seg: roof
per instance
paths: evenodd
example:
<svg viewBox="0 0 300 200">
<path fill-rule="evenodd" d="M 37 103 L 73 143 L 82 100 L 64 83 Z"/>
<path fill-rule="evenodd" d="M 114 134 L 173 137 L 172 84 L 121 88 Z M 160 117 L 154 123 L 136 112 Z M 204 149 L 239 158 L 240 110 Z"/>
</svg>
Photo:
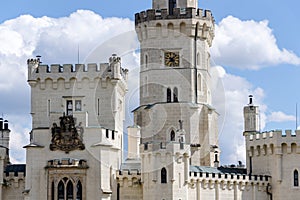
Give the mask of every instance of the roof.
<svg viewBox="0 0 300 200">
<path fill-rule="evenodd" d="M 5 172 L 6 176 L 10 175 L 8 174 L 12 172 L 14 173 L 14 176 L 18 176 L 18 173 L 24 173 L 24 177 L 26 173 L 26 165 L 24 164 L 16 164 L 14 165 L 7 165 L 4 172 Z"/>
<path fill-rule="evenodd" d="M 207 173 L 224 174 L 247 174 L 247 170 L 244 168 L 235 168 L 225 167 L 221 167 L 215 168 L 217 167 L 200 166 L 190 166 L 190 172 L 203 173 Z"/>
</svg>

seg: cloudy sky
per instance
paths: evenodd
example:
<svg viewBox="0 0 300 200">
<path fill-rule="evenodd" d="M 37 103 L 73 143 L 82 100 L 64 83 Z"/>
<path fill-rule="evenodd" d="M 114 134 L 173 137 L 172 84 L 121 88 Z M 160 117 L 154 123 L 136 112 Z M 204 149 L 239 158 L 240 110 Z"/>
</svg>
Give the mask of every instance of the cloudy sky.
<svg viewBox="0 0 300 200">
<path fill-rule="evenodd" d="M 224 90 L 223 95 L 214 94 L 214 105 L 220 111 L 220 143 L 222 150 L 222 164 L 236 163 L 245 158 L 243 133 L 243 117 L 242 112 L 243 106 L 247 104 L 249 94 L 253 94 L 255 98 L 255 103 L 260 106 L 261 114 L 261 131 L 276 129 L 296 129 L 296 103 L 300 101 L 300 95 L 298 91 L 300 68 L 300 43 L 298 37 L 300 33 L 299 19 L 300 13 L 296 10 L 300 3 L 294 0 L 278 1 L 266 0 L 262 1 L 256 0 L 249 1 L 227 0 L 220 1 L 210 0 L 199 1 L 199 7 L 212 10 L 216 23 L 216 36 L 211 50 L 212 58 L 212 73 L 215 79 L 218 90 Z M 30 89 L 27 83 L 27 73 L 26 60 L 37 55 L 42 55 L 42 61 L 47 64 L 58 63 L 78 63 L 77 49 L 80 48 L 79 62 L 107 62 L 107 57 L 112 53 L 117 53 L 122 56 L 123 64 L 131 70 L 128 97 L 128 111 L 135 107 L 138 90 L 136 86 L 137 80 L 139 58 L 137 50 L 138 45 L 134 32 L 134 13 L 144 10 L 151 7 L 151 0 L 118 0 L 100 1 L 90 0 L 82 1 L 76 0 L 72 1 L 62 0 L 43 1 L 31 0 L 24 1 L 18 0 L 6 1 L 0 8 L 0 112 L 10 121 L 12 162 L 17 163 L 25 162 L 25 152 L 22 147 L 28 143 L 28 133 L 31 128 L 30 107 Z M 127 115 L 127 123 L 132 122 L 132 116 Z"/>
</svg>

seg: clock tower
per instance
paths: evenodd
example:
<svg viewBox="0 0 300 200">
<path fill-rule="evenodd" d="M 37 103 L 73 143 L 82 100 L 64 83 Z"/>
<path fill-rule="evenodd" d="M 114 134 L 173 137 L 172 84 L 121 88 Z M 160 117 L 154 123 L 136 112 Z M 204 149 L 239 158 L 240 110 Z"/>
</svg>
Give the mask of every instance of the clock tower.
<svg viewBox="0 0 300 200">
<path fill-rule="evenodd" d="M 219 162 L 218 135 L 217 120 L 219 116 L 211 104 L 210 49 L 214 35 L 214 20 L 210 11 L 198 9 L 197 0 L 153 0 L 152 9 L 135 14 L 135 25 L 140 45 L 140 106 L 134 112 L 135 124 L 141 128 L 141 141 L 142 177 L 144 184 L 144 192 L 148 191 L 150 196 L 155 193 L 155 188 L 166 187 L 166 193 L 173 191 L 184 194 L 184 185 L 189 172 L 189 166 L 216 166 Z M 172 194 L 173 198 L 178 194 Z M 177 184 L 167 184 L 172 182 Z M 159 198 L 151 196 L 155 199 Z"/>
</svg>

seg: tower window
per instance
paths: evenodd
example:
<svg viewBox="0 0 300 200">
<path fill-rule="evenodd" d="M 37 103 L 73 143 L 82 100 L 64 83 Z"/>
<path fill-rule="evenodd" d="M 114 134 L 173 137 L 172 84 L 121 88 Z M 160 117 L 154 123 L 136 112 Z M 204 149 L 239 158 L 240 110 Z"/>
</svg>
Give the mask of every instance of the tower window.
<svg viewBox="0 0 300 200">
<path fill-rule="evenodd" d="M 145 55 L 145 68 L 148 68 L 148 55 Z"/>
<path fill-rule="evenodd" d="M 173 15 L 173 9 L 177 7 L 176 0 L 169 0 L 169 14 L 172 15 Z"/>
<path fill-rule="evenodd" d="M 161 183 L 165 184 L 166 182 L 167 184 L 167 172 L 166 168 L 162 168 L 161 173 Z"/>
<path fill-rule="evenodd" d="M 173 93 L 173 100 L 174 102 L 178 102 L 178 90 L 175 86 Z"/>
<path fill-rule="evenodd" d="M 170 103 L 171 101 L 171 99 L 172 93 L 170 88 L 168 88 L 167 91 L 167 102 Z"/>
<path fill-rule="evenodd" d="M 172 129 L 170 136 L 171 141 L 175 141 L 175 133 Z"/>
<path fill-rule="evenodd" d="M 294 187 L 299 187 L 299 174 L 297 170 L 294 170 L 294 175 L 293 173 L 294 179 Z"/>
</svg>

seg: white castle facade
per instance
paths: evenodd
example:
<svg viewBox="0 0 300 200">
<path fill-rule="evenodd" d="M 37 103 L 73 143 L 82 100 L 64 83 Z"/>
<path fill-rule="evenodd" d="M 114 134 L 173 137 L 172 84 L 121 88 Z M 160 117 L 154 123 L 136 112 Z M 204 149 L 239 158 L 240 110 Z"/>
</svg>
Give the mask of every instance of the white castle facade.
<svg viewBox="0 0 300 200">
<path fill-rule="evenodd" d="M 247 166 L 227 167 L 220 167 L 220 151 L 218 141 L 218 113 L 212 106 L 210 78 L 210 49 L 214 36 L 214 20 L 211 12 L 198 9 L 198 0 L 153 0 L 153 8 L 135 15 L 136 30 L 141 47 L 140 82 L 140 106 L 134 110 L 134 125 L 128 128 L 128 154 L 126 159 L 123 158 L 124 143 L 125 97 L 127 90 L 128 70 L 121 66 L 121 58 L 116 55 L 109 58 L 109 63 L 101 64 L 54 65 L 42 65 L 38 58 L 28 60 L 28 82 L 31 88 L 31 102 L 32 130 L 30 134 L 30 140 L 26 146 L 26 165 L 14 165 L 9 163 L 9 137 L 10 133 L 8 121 L 0 119 L 0 200 L 92 200 L 96 199 L 111 200 L 266 200 L 299 199 L 300 193 L 299 179 L 300 161 L 300 147 L 299 130 L 294 135 L 290 130 L 283 133 L 279 130 L 260 134 L 258 126 L 259 108 L 253 104 L 252 96 L 248 105 L 244 107 L 244 113 Z"/>
</svg>

